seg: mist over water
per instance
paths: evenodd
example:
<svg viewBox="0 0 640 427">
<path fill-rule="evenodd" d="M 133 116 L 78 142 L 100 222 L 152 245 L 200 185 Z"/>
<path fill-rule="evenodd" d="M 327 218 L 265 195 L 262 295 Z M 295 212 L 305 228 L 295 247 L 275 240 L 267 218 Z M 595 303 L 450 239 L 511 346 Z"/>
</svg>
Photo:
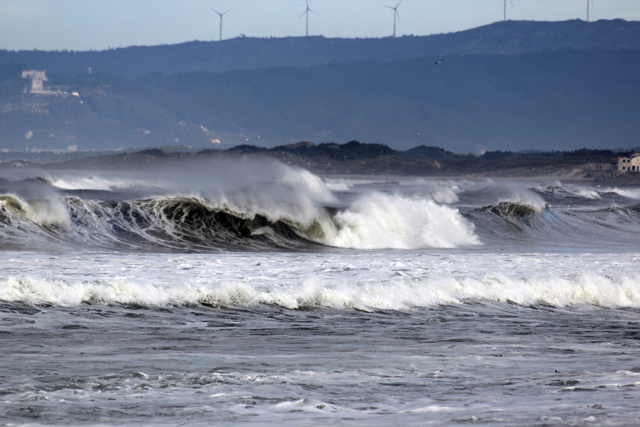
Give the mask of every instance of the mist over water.
<svg viewBox="0 0 640 427">
<path fill-rule="evenodd" d="M 103 247 L 108 242 L 157 248 L 188 247 L 190 242 L 199 242 L 191 248 L 195 250 L 237 247 L 241 242 L 231 238 L 241 224 L 252 229 L 255 244 L 259 247 L 280 247 L 299 246 L 301 241 L 326 246 L 363 249 L 411 249 L 434 247 L 454 247 L 482 244 L 473 232 L 473 225 L 464 219 L 459 212 L 436 201 L 432 194 L 406 194 L 370 189 L 353 193 L 347 184 L 342 185 L 343 191 L 332 191 L 331 185 L 306 170 L 289 167 L 269 159 L 230 159 L 225 161 L 197 162 L 166 170 L 160 174 L 156 171 L 120 174 L 59 174 L 43 177 L 39 176 L 17 182 L 6 182 L 3 197 L 9 227 L 21 221 L 49 227 L 49 232 L 64 242 L 91 247 L 93 243 Z M 436 198 L 454 200 L 456 195 L 449 190 L 440 190 Z"/>
<path fill-rule="evenodd" d="M 0 177 L 0 353 L 0 418 L 2 424 L 57 425 L 175 425 L 236 425 L 240 423 L 263 425 L 465 425 L 473 421 L 493 425 L 632 425 L 640 416 L 636 397 L 640 381 L 640 250 L 640 191 L 633 187 L 596 186 L 585 182 L 358 177 L 323 177 L 269 159 L 251 158 L 174 164 L 160 171 L 143 168 L 129 172 L 23 170 Z M 238 228 L 247 227 L 252 235 L 242 237 Z"/>
</svg>

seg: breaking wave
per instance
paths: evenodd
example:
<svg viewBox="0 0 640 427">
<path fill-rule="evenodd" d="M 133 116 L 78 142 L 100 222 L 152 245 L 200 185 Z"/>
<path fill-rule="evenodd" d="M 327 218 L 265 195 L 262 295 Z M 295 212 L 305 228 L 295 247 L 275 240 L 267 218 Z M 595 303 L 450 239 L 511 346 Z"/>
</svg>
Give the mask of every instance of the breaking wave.
<svg viewBox="0 0 640 427">
<path fill-rule="evenodd" d="M 131 173 L 62 173 L 57 176 L 33 177 L 19 181 L 0 180 L 0 241 L 5 249 L 28 250 L 32 248 L 59 249 L 87 248 L 148 251 L 202 251 L 319 250 L 325 247 L 366 250 L 387 249 L 407 250 L 437 248 L 464 248 L 482 245 L 535 243 L 596 246 L 598 241 L 633 244 L 640 220 L 633 189 L 602 188 L 555 183 L 529 188 L 523 182 L 487 182 L 410 179 L 404 181 L 377 179 L 322 179 L 308 171 L 265 160 L 236 160 L 226 162 L 175 166 L 174 170 Z M 252 234 L 247 238 L 238 238 L 239 227 L 248 228 Z"/>
<path fill-rule="evenodd" d="M 152 308 L 157 307 L 205 305 L 215 307 L 248 307 L 262 304 L 294 309 L 321 307 L 367 311 L 386 310 L 409 310 L 440 305 L 491 302 L 517 304 L 523 306 L 546 305 L 556 307 L 583 305 L 610 307 L 640 308 L 640 275 L 614 277 L 600 274 L 576 274 L 563 277 L 510 277 L 499 275 L 487 275 L 479 277 L 430 277 L 419 279 L 400 279 L 393 281 L 354 283 L 328 283 L 322 279 L 309 278 L 297 284 L 265 288 L 250 283 L 229 281 L 206 285 L 177 284 L 169 286 L 142 284 L 121 280 L 88 283 L 18 277 L 0 278 L 0 301 L 38 305 L 77 306 L 82 304 L 129 305 Z"/>
<path fill-rule="evenodd" d="M 39 244 L 37 239 L 44 239 L 48 243 L 74 244 L 92 247 L 123 249 L 210 250 L 219 249 L 258 250 L 267 248 L 302 249 L 320 245 L 344 248 L 373 249 L 393 248 L 408 249 L 435 247 L 456 247 L 481 243 L 473 231 L 473 226 L 455 209 L 439 205 L 431 200 L 417 199 L 396 195 L 373 193 L 362 196 L 349 207 L 340 209 L 283 200 L 258 200 L 224 197 L 209 199 L 193 196 L 166 196 L 128 201 L 97 201 L 71 197 L 27 202 L 14 195 L 0 196 L 3 211 L 0 215 L 0 230 L 3 240 L 14 245 L 27 247 Z M 238 238 L 239 227 L 248 227 L 252 234 L 246 238 Z"/>
</svg>

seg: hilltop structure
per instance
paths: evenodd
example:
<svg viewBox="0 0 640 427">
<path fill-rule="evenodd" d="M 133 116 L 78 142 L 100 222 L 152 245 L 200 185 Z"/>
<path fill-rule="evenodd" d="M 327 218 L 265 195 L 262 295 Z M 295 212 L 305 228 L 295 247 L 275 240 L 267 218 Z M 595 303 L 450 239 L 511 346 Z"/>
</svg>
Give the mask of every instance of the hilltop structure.
<svg viewBox="0 0 640 427">
<path fill-rule="evenodd" d="M 22 78 L 26 79 L 31 81 L 31 85 L 25 86 L 25 93 L 29 93 L 43 95 L 54 95 L 66 97 L 69 94 L 65 91 L 62 91 L 60 87 L 58 86 L 51 88 L 45 88 L 44 83 L 46 81 L 48 81 L 45 70 L 22 70 Z"/>
<path fill-rule="evenodd" d="M 22 79 L 31 79 L 31 86 L 25 86 L 25 92 L 32 93 L 40 93 L 44 91 L 44 82 L 49 80 L 46 76 L 46 71 L 42 70 L 22 70 Z"/>
</svg>

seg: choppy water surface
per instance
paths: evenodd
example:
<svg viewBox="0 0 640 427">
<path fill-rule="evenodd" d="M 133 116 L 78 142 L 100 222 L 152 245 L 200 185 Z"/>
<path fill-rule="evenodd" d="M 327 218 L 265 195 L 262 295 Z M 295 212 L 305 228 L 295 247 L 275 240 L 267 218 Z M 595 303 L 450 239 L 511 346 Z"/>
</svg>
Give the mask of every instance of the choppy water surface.
<svg viewBox="0 0 640 427">
<path fill-rule="evenodd" d="M 151 172 L 131 174 L 25 171 L 0 178 L 0 419 L 1 425 L 122 425 L 136 423 L 151 425 L 328 425 L 459 425 L 477 422 L 489 425 L 634 425 L 640 417 L 640 213 L 638 188 L 603 187 L 541 179 L 528 181 L 324 178 L 276 163 L 249 160 L 235 164 L 177 167 L 171 178 Z M 249 227 L 253 235 L 245 239 L 236 235 L 239 226 Z"/>
</svg>

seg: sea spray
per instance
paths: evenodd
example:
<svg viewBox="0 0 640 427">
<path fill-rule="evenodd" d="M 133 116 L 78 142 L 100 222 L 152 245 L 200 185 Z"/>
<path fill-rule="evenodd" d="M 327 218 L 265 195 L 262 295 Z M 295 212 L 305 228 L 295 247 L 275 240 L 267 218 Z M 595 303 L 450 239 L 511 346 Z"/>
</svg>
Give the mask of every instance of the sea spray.
<svg viewBox="0 0 640 427">
<path fill-rule="evenodd" d="M 70 220 L 68 214 L 63 202 L 57 198 L 41 199 L 26 201 L 16 195 L 10 194 L 0 195 L 0 208 L 4 211 L 6 216 L 11 216 L 19 220 L 29 221 L 39 225 L 54 225 L 68 227 Z"/>
<path fill-rule="evenodd" d="M 464 219 L 456 209 L 439 205 L 433 201 L 419 198 L 411 198 L 400 195 L 377 193 L 370 193 L 363 196 L 347 209 L 335 215 L 333 219 L 337 228 L 328 233 L 323 243 L 333 246 L 363 249 L 380 249 L 384 248 L 405 249 L 412 249 L 433 247 L 450 248 L 482 244 L 473 231 L 473 225 Z"/>
<path fill-rule="evenodd" d="M 452 204 L 458 202 L 460 198 L 456 194 L 452 188 L 443 188 L 435 190 L 431 193 L 433 200 L 441 204 Z"/>
<path fill-rule="evenodd" d="M 376 192 L 365 192 L 356 197 L 349 195 L 348 200 L 338 198 L 322 179 L 308 171 L 271 161 L 237 160 L 223 164 L 216 163 L 214 168 L 206 168 L 201 164 L 189 171 L 181 170 L 171 182 L 156 172 L 135 173 L 119 177 L 84 176 L 80 174 L 50 177 L 47 185 L 60 185 L 59 190 L 76 191 L 84 186 L 108 193 L 101 193 L 102 198 L 117 187 L 139 196 L 125 201 L 114 192 L 114 200 L 95 201 L 76 196 L 67 197 L 63 207 L 59 196 L 52 197 L 48 203 L 67 218 L 68 231 L 55 230 L 57 237 L 64 241 L 102 247 L 126 247 L 206 250 L 216 248 L 298 247 L 301 239 L 311 243 L 344 248 L 369 249 L 410 249 L 436 247 L 450 248 L 481 244 L 473 229 L 473 225 L 464 219 L 455 208 L 444 207 L 431 199 L 454 204 L 458 199 L 453 189 L 438 185 L 435 193 L 409 196 Z M 244 241 L 234 238 L 239 225 L 258 231 L 252 240 Z M 150 197 L 138 197 L 149 191 Z M 37 218 L 36 224 L 42 224 L 42 218 Z M 45 210 L 39 205 L 36 213 Z"/>
</svg>

